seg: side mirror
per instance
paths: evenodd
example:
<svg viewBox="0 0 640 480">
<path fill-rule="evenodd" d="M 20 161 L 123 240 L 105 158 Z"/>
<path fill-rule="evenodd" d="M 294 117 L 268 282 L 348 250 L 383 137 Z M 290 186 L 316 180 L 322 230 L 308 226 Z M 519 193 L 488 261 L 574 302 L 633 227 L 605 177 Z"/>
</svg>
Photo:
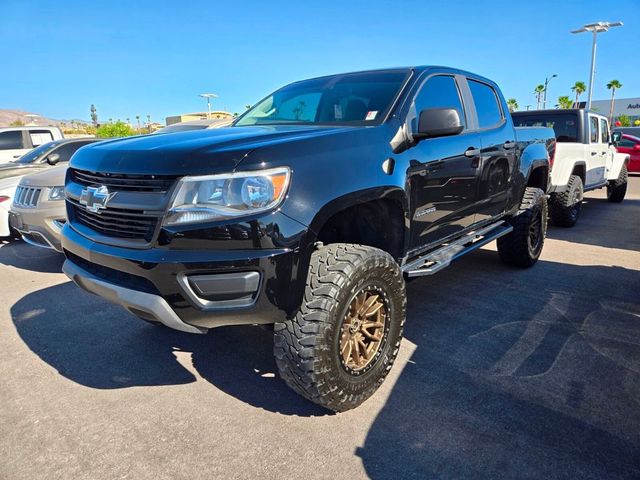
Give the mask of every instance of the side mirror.
<svg viewBox="0 0 640 480">
<path fill-rule="evenodd" d="M 639 151 L 640 151 L 640 143 L 639 145 L 638 143 L 634 145 L 633 149 Z"/>
<path fill-rule="evenodd" d="M 53 153 L 49 155 L 48 154 L 46 162 L 51 165 L 55 165 L 59 162 L 60 158 L 60 155 L 56 153 Z"/>
<path fill-rule="evenodd" d="M 611 138 L 611 143 L 616 146 L 618 145 L 618 144 L 622 138 L 622 132 L 618 131 L 616 131 L 612 133 Z"/>
<path fill-rule="evenodd" d="M 421 139 L 438 137 L 456 135 L 462 132 L 463 126 L 457 110 L 453 108 L 431 108 L 425 109 L 420 112 L 417 132 L 412 136 L 416 139 Z"/>
</svg>

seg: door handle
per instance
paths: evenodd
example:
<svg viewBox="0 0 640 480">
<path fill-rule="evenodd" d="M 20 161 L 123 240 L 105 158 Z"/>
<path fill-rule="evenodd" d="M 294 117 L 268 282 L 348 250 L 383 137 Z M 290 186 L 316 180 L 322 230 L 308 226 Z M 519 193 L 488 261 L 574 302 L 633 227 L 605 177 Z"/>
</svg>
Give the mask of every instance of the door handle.
<svg viewBox="0 0 640 480">
<path fill-rule="evenodd" d="M 480 149 L 472 147 L 469 147 L 464 153 L 465 156 L 469 158 L 472 158 L 479 157 L 481 152 L 480 153 Z"/>
<path fill-rule="evenodd" d="M 511 149 L 515 147 L 516 146 L 516 142 L 512 141 L 508 141 L 504 143 L 503 146 L 504 149 Z"/>
<path fill-rule="evenodd" d="M 591 155 L 594 156 L 598 154 L 598 152 L 591 152 Z"/>
</svg>

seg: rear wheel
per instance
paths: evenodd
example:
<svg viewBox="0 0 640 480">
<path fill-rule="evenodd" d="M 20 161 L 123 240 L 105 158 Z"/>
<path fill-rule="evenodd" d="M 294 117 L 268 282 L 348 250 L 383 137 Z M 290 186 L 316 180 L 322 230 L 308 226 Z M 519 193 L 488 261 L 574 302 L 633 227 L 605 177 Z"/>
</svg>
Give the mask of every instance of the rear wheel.
<svg viewBox="0 0 640 480">
<path fill-rule="evenodd" d="M 388 253 L 372 247 L 348 244 L 333 244 L 319 248 L 314 252 L 311 259 L 303 303 L 294 318 L 274 325 L 274 352 L 280 375 L 293 390 L 310 400 L 334 411 L 345 411 L 358 406 L 373 394 L 381 385 L 392 366 L 399 349 L 406 312 L 406 300 L 404 280 L 398 264 Z"/>
<path fill-rule="evenodd" d="M 549 204 L 549 213 L 553 224 L 558 226 L 567 227 L 571 227 L 575 225 L 577 221 L 582 208 L 583 192 L 583 183 L 581 178 L 576 175 L 571 175 L 565 191 L 558 194 L 552 194 Z"/>
<path fill-rule="evenodd" d="M 536 263 L 541 253 L 546 235 L 547 217 L 547 201 L 544 193 L 540 188 L 527 187 L 518 214 L 510 222 L 513 227 L 513 231 L 497 240 L 498 253 L 502 261 L 507 264 L 523 268 L 529 267 Z"/>
<path fill-rule="evenodd" d="M 619 203 L 623 201 L 626 195 L 628 179 L 628 175 L 627 166 L 623 165 L 620 173 L 618 177 L 615 181 L 610 181 L 607 187 L 607 197 L 608 201 L 615 203 Z"/>
</svg>

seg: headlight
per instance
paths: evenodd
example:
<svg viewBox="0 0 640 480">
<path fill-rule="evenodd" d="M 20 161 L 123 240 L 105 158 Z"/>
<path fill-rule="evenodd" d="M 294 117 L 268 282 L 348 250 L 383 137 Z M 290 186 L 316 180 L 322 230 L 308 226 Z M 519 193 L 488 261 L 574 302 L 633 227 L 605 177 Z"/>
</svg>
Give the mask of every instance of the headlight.
<svg viewBox="0 0 640 480">
<path fill-rule="evenodd" d="M 186 177 L 181 180 L 176 192 L 171 206 L 164 221 L 164 225 L 173 225 L 221 220 L 245 215 L 249 215 L 272 209 L 279 205 L 283 199 L 287 190 L 290 178 L 290 169 L 286 167 L 281 167 L 268 170 L 206 176 Z"/>
<path fill-rule="evenodd" d="M 54 186 L 49 189 L 49 193 L 48 200 L 52 201 L 61 200 L 65 200 L 64 186 Z"/>
</svg>

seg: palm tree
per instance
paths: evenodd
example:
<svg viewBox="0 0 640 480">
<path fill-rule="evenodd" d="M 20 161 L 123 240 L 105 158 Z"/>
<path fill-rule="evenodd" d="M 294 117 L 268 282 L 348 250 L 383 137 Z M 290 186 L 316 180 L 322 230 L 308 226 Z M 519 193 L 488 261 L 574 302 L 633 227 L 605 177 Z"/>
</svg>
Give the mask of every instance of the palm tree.
<svg viewBox="0 0 640 480">
<path fill-rule="evenodd" d="M 561 96 L 558 98 L 558 102 L 559 108 L 564 109 L 569 109 L 573 107 L 573 102 L 569 96 Z"/>
<path fill-rule="evenodd" d="M 575 104 L 576 108 L 578 107 L 579 99 L 580 95 L 585 92 L 587 88 L 585 83 L 581 81 L 576 81 L 574 85 L 574 86 L 571 87 L 571 90 L 574 91 L 575 95 L 576 95 L 575 100 Z"/>
<path fill-rule="evenodd" d="M 517 100 L 514 98 L 510 98 L 507 100 L 507 104 L 510 112 L 514 112 L 514 111 L 518 110 L 519 106 Z"/>
<path fill-rule="evenodd" d="M 140 124 L 140 115 L 136 115 L 135 117 L 137 121 L 137 127 L 139 133 L 141 129 Z"/>
<path fill-rule="evenodd" d="M 612 91 L 610 108 L 609 123 L 611 126 L 613 119 L 614 103 L 615 91 L 623 86 L 622 85 L 618 80 L 611 80 L 611 81 L 607 83 L 607 88 L 611 90 Z"/>
<path fill-rule="evenodd" d="M 534 89 L 534 95 L 536 95 L 537 101 L 537 109 L 541 109 L 540 108 L 541 97 L 544 91 L 545 90 L 544 85 L 540 84 Z"/>
</svg>

